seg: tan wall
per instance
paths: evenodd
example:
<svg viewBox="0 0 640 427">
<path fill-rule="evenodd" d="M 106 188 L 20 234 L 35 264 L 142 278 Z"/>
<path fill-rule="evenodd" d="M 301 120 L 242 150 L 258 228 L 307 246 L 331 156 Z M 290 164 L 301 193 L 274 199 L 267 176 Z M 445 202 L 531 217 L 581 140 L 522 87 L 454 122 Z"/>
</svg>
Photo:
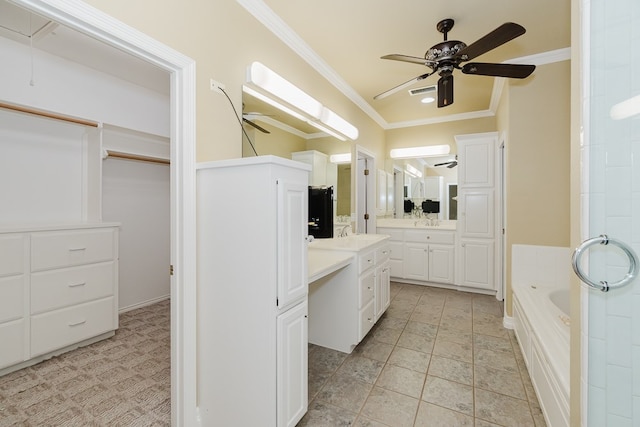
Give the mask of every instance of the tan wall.
<svg viewBox="0 0 640 427">
<path fill-rule="evenodd" d="M 253 61 L 260 61 L 298 86 L 356 126 L 361 133 L 357 143 L 379 156 L 383 156 L 384 130 L 278 39 L 234 0 L 209 1 L 205 0 L 193 0 L 186 3 L 176 0 L 163 1 L 160 5 L 156 0 L 139 0 L 134 2 L 123 0 L 86 0 L 93 6 L 188 56 L 196 61 L 197 85 L 196 95 L 197 145 L 197 160 L 202 161 L 242 157 L 242 139 L 237 120 L 225 96 L 209 90 L 210 77 L 223 83 L 237 110 L 241 111 L 241 86 L 245 81 L 246 67 Z"/>
<path fill-rule="evenodd" d="M 306 140 L 290 133 L 275 127 L 266 125 L 262 123 L 257 124 L 269 130 L 270 134 L 266 134 L 245 125 L 247 134 L 253 144 L 258 155 L 265 155 L 269 154 L 290 159 L 293 152 L 306 150 Z M 245 135 L 243 139 L 242 152 L 242 157 L 250 157 L 255 155 Z"/>
</svg>

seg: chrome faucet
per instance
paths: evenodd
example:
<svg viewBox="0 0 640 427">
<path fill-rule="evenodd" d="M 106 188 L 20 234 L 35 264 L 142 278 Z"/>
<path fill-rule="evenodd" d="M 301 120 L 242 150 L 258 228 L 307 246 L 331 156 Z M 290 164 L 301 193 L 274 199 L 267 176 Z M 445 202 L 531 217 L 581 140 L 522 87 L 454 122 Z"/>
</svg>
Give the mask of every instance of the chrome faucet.
<svg viewBox="0 0 640 427">
<path fill-rule="evenodd" d="M 340 230 L 338 237 L 345 237 L 348 235 L 347 230 L 347 229 L 351 227 L 350 225 L 344 225 Z"/>
</svg>

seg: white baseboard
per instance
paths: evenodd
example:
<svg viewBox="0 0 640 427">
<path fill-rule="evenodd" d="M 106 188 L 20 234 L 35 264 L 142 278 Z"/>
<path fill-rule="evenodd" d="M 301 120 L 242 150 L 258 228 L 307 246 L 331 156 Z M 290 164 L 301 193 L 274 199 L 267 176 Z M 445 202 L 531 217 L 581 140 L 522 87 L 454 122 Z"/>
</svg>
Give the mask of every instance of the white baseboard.
<svg viewBox="0 0 640 427">
<path fill-rule="evenodd" d="M 503 326 L 507 329 L 513 330 L 515 327 L 514 319 L 512 316 L 508 316 L 506 314 L 503 318 Z"/>
<path fill-rule="evenodd" d="M 169 294 L 162 296 L 152 299 L 124 307 L 119 308 L 119 314 L 120 314 L 133 310 L 150 305 L 166 300 L 170 298 L 170 294 Z"/>
</svg>

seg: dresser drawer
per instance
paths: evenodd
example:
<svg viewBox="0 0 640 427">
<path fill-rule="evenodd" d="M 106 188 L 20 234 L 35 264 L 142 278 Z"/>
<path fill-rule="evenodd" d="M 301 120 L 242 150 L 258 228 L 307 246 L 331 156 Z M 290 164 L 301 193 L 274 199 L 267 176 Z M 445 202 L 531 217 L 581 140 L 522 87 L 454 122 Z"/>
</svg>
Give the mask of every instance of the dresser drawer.
<svg viewBox="0 0 640 427">
<path fill-rule="evenodd" d="M 106 297 L 114 295 L 114 282 L 115 268 L 114 261 L 109 262 L 34 273 L 31 277 L 31 315 Z"/>
<path fill-rule="evenodd" d="M 104 333 L 113 330 L 117 324 L 114 320 L 114 300 L 112 296 L 104 299 L 83 304 L 38 315 L 31 317 L 31 358 Z"/>
<path fill-rule="evenodd" d="M 25 342 L 24 320 L 18 320 L 16 321 L 0 324 L 0 353 L 0 369 L 23 361 L 27 358 L 24 352 Z"/>
<path fill-rule="evenodd" d="M 371 250 L 371 251 L 364 253 L 359 256 L 359 273 L 361 273 L 374 266 L 375 264 L 375 250 Z"/>
<path fill-rule="evenodd" d="M 31 240 L 31 271 L 38 271 L 55 268 L 67 267 L 112 260 L 116 258 L 115 235 L 115 230 L 111 228 L 80 230 L 58 232 L 33 233 Z"/>
<path fill-rule="evenodd" d="M 376 249 L 375 263 L 378 265 L 384 262 L 388 259 L 390 258 L 391 249 L 390 248 L 390 244 L 387 243 Z"/>
<path fill-rule="evenodd" d="M 0 323 L 21 318 L 24 316 L 24 305 L 25 279 L 23 275 L 19 275 L 6 278 L 0 278 Z M 0 346 L 5 341 L 0 341 Z"/>
<path fill-rule="evenodd" d="M 359 323 L 359 340 L 362 340 L 372 327 L 375 323 L 375 301 L 371 300 L 363 309 L 360 310 Z"/>
<path fill-rule="evenodd" d="M 25 239 L 24 235 L 4 235 L 0 237 L 0 277 L 5 276 L 19 274 L 24 272 L 24 262 L 25 252 L 24 245 Z"/>
<path fill-rule="evenodd" d="M 361 308 L 373 299 L 375 290 L 375 271 L 371 270 L 370 272 L 366 273 L 361 277 L 359 279 L 359 302 L 358 307 Z"/>
<path fill-rule="evenodd" d="M 453 232 L 442 231 L 422 230 L 405 230 L 405 240 L 408 242 L 431 243 L 440 244 L 448 244 L 453 245 L 455 242 L 455 233 Z"/>
</svg>

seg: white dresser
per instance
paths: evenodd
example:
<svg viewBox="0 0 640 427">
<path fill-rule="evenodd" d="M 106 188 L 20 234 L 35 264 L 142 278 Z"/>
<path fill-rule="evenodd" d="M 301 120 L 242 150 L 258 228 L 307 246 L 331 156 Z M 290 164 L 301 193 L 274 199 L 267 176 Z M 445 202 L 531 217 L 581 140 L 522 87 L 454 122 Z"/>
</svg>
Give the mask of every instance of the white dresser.
<svg viewBox="0 0 640 427">
<path fill-rule="evenodd" d="M 44 360 L 52 356 L 113 335 L 118 326 L 118 223 L 85 223 L 81 224 L 0 229 L 0 343 L 0 375 Z"/>
</svg>

